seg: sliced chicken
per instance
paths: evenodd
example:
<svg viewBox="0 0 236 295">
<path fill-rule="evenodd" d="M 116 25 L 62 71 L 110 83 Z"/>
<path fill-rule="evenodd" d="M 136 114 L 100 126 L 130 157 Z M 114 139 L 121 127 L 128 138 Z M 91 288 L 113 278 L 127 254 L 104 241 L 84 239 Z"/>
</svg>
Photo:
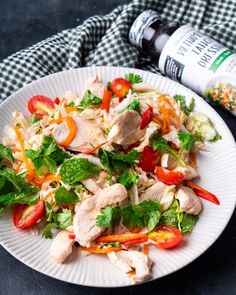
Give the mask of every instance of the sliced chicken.
<svg viewBox="0 0 236 295">
<path fill-rule="evenodd" d="M 163 138 L 167 139 L 166 140 L 171 142 L 175 144 L 177 148 L 180 148 L 180 142 L 178 138 L 178 131 L 175 127 L 171 126 L 171 131 L 167 134 L 163 135 Z"/>
<path fill-rule="evenodd" d="M 186 166 L 188 167 L 183 168 L 185 167 L 180 166 L 176 167 L 173 171 L 174 172 L 179 172 L 184 174 L 186 180 L 190 180 L 197 177 L 198 175 L 199 177 L 199 174 L 197 170 L 189 165 Z"/>
<path fill-rule="evenodd" d="M 134 250 L 129 251 L 121 250 L 123 251 L 116 252 L 112 252 L 107 254 L 110 261 L 115 265 L 122 271 L 127 274 L 128 274 L 133 283 L 138 283 L 144 281 L 149 275 L 151 264 L 151 262 L 146 255 L 138 251 L 134 251 Z"/>
<path fill-rule="evenodd" d="M 73 119 L 76 124 L 77 131 L 72 141 L 68 147 L 66 148 L 74 151 L 78 151 L 82 152 L 92 147 L 92 145 L 97 145 L 100 143 L 96 140 L 99 139 L 99 141 L 103 142 L 105 141 L 105 137 L 101 129 L 99 128 L 94 120 L 89 120 L 83 119 L 75 115 L 74 114 Z M 63 142 L 63 140 L 65 140 L 69 133 L 69 129 L 66 122 L 64 120 L 62 123 L 57 126 L 54 130 L 53 134 L 55 139 L 58 143 Z"/>
<path fill-rule="evenodd" d="M 70 232 L 65 230 L 61 230 L 56 236 L 53 241 L 49 251 L 49 255 L 58 263 L 63 263 L 66 258 L 71 254 L 73 245 L 74 244 L 74 240 L 69 238 Z"/>
<path fill-rule="evenodd" d="M 81 182 L 86 188 L 87 189 L 94 194 L 95 194 L 101 190 L 101 187 L 97 184 L 95 180 L 91 178 L 87 178 L 89 179 L 82 180 Z"/>
<path fill-rule="evenodd" d="M 178 188 L 176 195 L 175 194 L 176 199 L 178 199 L 180 204 L 180 208 L 181 212 L 184 212 L 189 214 L 198 215 L 202 209 L 202 204 L 199 198 L 194 192 L 193 190 L 189 188 L 182 185 Z"/>
<path fill-rule="evenodd" d="M 86 89 L 92 92 L 91 93 L 95 96 L 102 98 L 103 96 L 104 91 L 106 88 L 106 84 L 100 81 L 99 82 L 98 76 L 93 76 L 95 77 L 92 77 L 88 80 Z"/>
<path fill-rule="evenodd" d="M 108 140 L 114 143 L 121 145 L 130 145 L 135 143 L 145 136 L 145 129 L 140 130 L 141 117 L 137 111 L 132 110 L 130 111 L 126 111 L 119 115 L 115 117 L 115 118 L 112 123 L 112 127 L 108 135 Z"/>
<path fill-rule="evenodd" d="M 141 82 L 143 83 L 134 83 L 132 86 L 133 91 L 136 92 L 146 92 L 157 91 L 157 89 L 156 89 L 152 86 L 148 84 Z"/>
<path fill-rule="evenodd" d="M 118 183 L 99 191 L 93 196 L 87 199 L 80 203 L 76 206 L 76 213 L 74 217 L 73 223 L 73 227 L 76 238 L 76 242 L 77 240 L 81 246 L 89 247 L 91 242 L 100 235 L 104 230 L 104 229 L 96 225 L 96 218 L 99 213 L 101 209 L 108 205 L 113 205 L 117 204 L 121 202 L 127 198 L 127 192 L 124 186 Z"/>
<path fill-rule="evenodd" d="M 163 211 L 165 211 L 170 207 L 172 203 L 174 198 L 175 186 L 170 186 L 165 184 L 161 182 L 157 182 L 146 190 L 145 192 L 140 195 L 140 202 L 144 201 L 145 200 L 155 199 L 156 200 L 160 203 L 162 212 Z"/>
</svg>

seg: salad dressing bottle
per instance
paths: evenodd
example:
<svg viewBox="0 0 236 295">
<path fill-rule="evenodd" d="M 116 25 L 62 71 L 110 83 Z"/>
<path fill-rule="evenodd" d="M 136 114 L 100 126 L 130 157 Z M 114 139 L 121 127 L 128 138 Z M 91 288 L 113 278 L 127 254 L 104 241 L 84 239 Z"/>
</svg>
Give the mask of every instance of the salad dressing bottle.
<svg viewBox="0 0 236 295">
<path fill-rule="evenodd" d="M 163 20 L 154 10 L 146 10 L 138 16 L 131 27 L 129 34 L 129 41 L 136 47 L 150 55 L 156 61 L 161 72 L 172 79 L 177 81 L 185 85 L 206 98 L 212 102 L 219 104 L 236 115 L 236 54 L 224 46 L 205 34 L 193 28 L 189 25 L 182 25 L 177 22 L 170 22 Z"/>
</svg>

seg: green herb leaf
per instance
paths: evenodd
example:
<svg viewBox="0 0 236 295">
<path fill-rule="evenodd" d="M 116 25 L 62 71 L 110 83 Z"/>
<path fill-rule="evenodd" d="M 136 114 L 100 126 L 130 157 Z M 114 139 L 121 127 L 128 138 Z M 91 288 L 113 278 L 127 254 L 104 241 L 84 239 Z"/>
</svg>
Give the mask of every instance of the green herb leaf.
<svg viewBox="0 0 236 295">
<path fill-rule="evenodd" d="M 179 131 L 178 134 L 178 139 L 180 140 L 181 144 L 181 149 L 183 149 L 188 152 L 190 152 L 191 149 L 194 144 L 194 139 L 193 135 L 192 135 L 188 133 L 183 131 Z"/>
<path fill-rule="evenodd" d="M 55 214 L 53 218 L 58 227 L 63 229 L 67 229 L 72 223 L 73 217 L 73 215 L 71 211 L 72 210 L 64 209 L 63 208 L 62 212 L 58 213 Z"/>
<path fill-rule="evenodd" d="M 138 112 L 140 112 L 140 101 L 138 99 L 134 99 L 127 107 L 127 110 L 134 110 Z"/>
<path fill-rule="evenodd" d="M 131 204 L 124 206 L 120 206 L 112 207 L 108 206 L 101 210 L 100 214 L 97 217 L 97 225 L 101 227 L 108 227 L 110 228 L 118 224 L 122 218 L 124 225 L 128 228 L 133 228 L 139 226 L 143 226 L 141 227 L 147 226 L 148 231 L 152 231 L 158 223 L 161 217 L 160 208 L 159 204 L 157 202 L 150 200 L 141 202 L 139 205 Z"/>
<path fill-rule="evenodd" d="M 76 194 L 73 190 L 68 190 L 64 187 L 62 186 L 55 190 L 54 198 L 56 202 L 56 204 L 61 205 L 69 205 L 77 203 L 79 200 L 78 196 Z"/>
<path fill-rule="evenodd" d="M 151 140 L 152 146 L 153 149 L 156 150 L 163 152 L 165 152 L 169 153 L 172 157 L 176 159 L 182 167 L 187 167 L 186 163 L 183 160 L 168 144 L 167 140 L 159 136 L 154 135 Z"/>
<path fill-rule="evenodd" d="M 73 159 L 67 160 L 67 161 L 63 163 L 60 169 L 60 173 L 61 179 L 65 184 L 72 184 L 91 177 L 96 174 L 97 174 L 101 171 L 99 167 L 91 163 L 88 159 L 82 158 L 75 158 Z"/>
<path fill-rule="evenodd" d="M 129 189 L 133 186 L 131 185 L 138 183 L 139 179 L 139 176 L 136 174 L 132 172 L 125 171 L 118 177 L 117 182 L 123 185 L 128 189 Z"/>
<path fill-rule="evenodd" d="M 57 166 L 61 164 L 64 160 L 69 158 L 72 156 L 71 155 L 65 152 L 57 146 L 56 142 L 55 141 L 52 137 L 48 136 L 46 136 L 43 141 L 42 145 L 41 146 L 38 150 L 29 149 L 24 151 L 24 155 L 32 160 L 33 163 L 36 171 L 38 175 L 42 175 L 48 173 L 48 172 L 55 173 L 57 169 Z"/>
<path fill-rule="evenodd" d="M 187 106 L 185 96 L 179 95 L 178 94 L 173 97 L 174 98 L 176 102 L 178 102 L 181 108 L 185 113 L 187 115 L 189 115 L 193 110 L 195 105 L 195 101 L 193 97 L 189 105 L 190 106 Z"/>
<path fill-rule="evenodd" d="M 98 105 L 102 103 L 102 99 L 93 95 L 88 89 L 85 93 L 83 98 L 80 103 L 77 107 L 78 109 L 82 111 L 91 106 L 92 105 Z"/>
<path fill-rule="evenodd" d="M 213 139 L 209 141 L 214 142 L 215 142 L 222 139 L 222 137 L 217 131 L 217 133 Z"/>
<path fill-rule="evenodd" d="M 37 122 L 41 120 L 41 118 L 38 118 L 34 115 L 36 114 L 32 114 L 29 120 L 29 125 L 31 126 Z"/>
<path fill-rule="evenodd" d="M 98 152 L 98 155 L 100 159 L 103 166 L 107 169 L 110 174 L 112 177 L 112 173 L 116 171 L 123 171 L 123 170 L 128 168 L 132 165 L 139 159 L 140 155 L 139 151 L 133 150 L 131 151 L 126 154 L 117 152 L 109 152 L 102 148 L 100 148 Z"/>
<path fill-rule="evenodd" d="M 196 223 L 198 219 L 198 217 L 194 215 L 183 213 L 182 220 L 180 224 L 181 230 L 184 234 L 185 233 L 192 231 L 192 230 Z"/>
<path fill-rule="evenodd" d="M 56 228 L 58 226 L 54 223 L 48 223 L 43 229 L 42 233 L 42 237 L 46 238 L 47 239 L 52 239 L 53 237 L 52 230 L 51 232 L 52 228 Z"/>
<path fill-rule="evenodd" d="M 107 228 L 111 228 L 111 227 L 119 224 L 121 218 L 120 211 L 119 207 L 112 207 L 108 206 L 101 210 L 101 211 L 99 215 L 97 216 L 96 221 L 97 225 L 100 227 Z"/>
<path fill-rule="evenodd" d="M 142 79 L 140 75 L 132 73 L 127 74 L 125 75 L 125 79 L 129 81 L 131 84 L 140 83 L 142 82 Z"/>
<path fill-rule="evenodd" d="M 75 103 L 73 102 L 69 102 L 67 105 L 67 107 L 74 107 L 75 105 Z"/>
<path fill-rule="evenodd" d="M 0 144 L 0 159 L 5 159 L 12 163 L 13 163 L 14 160 L 12 154 L 13 153 L 11 149 L 7 147 L 2 144 Z"/>
</svg>

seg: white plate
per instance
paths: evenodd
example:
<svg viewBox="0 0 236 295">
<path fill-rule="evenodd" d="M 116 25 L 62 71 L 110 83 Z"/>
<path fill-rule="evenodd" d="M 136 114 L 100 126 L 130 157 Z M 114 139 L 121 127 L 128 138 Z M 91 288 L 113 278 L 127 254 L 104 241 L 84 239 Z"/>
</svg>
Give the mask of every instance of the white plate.
<svg viewBox="0 0 236 295">
<path fill-rule="evenodd" d="M 163 92 L 172 95 L 177 93 L 184 95 L 189 99 L 193 96 L 196 100 L 196 110 L 204 112 L 208 115 L 223 138 L 213 145 L 212 152 L 201 153 L 199 158 L 200 184 L 217 195 L 221 202 L 220 207 L 203 200 L 204 209 L 192 233 L 185 237 L 181 247 L 169 251 L 153 249 L 150 250 L 150 257 L 154 263 L 152 271 L 152 278 L 156 279 L 169 274 L 183 267 L 198 257 L 214 243 L 226 226 L 234 210 L 236 199 L 235 193 L 236 189 L 235 173 L 236 161 L 236 149 L 234 140 L 228 128 L 221 118 L 206 102 L 193 92 L 177 83 L 158 75 L 143 71 L 118 67 L 89 67 L 61 72 L 43 78 L 28 85 L 9 97 L 0 107 L 0 136 L 2 136 L 3 129 L 6 124 L 11 122 L 11 113 L 16 110 L 27 114 L 26 102 L 32 95 L 43 94 L 50 97 L 63 96 L 68 89 L 79 94 L 89 76 L 97 74 L 102 81 L 109 81 L 116 77 L 123 76 L 128 72 L 134 72 L 140 74 L 144 81 L 154 86 Z M 89 286 L 108 287 L 128 286 L 131 282 L 121 271 L 110 263 L 105 256 L 93 255 L 86 257 L 81 257 L 78 248 L 74 249 L 72 256 L 62 265 L 54 263 L 48 255 L 48 249 L 52 240 L 46 240 L 38 236 L 32 236 L 30 232 L 20 231 L 13 227 L 9 213 L 5 212 L 0 217 L 0 239 L 1 245 L 20 261 L 38 271 L 50 276 L 67 282 Z"/>
</svg>

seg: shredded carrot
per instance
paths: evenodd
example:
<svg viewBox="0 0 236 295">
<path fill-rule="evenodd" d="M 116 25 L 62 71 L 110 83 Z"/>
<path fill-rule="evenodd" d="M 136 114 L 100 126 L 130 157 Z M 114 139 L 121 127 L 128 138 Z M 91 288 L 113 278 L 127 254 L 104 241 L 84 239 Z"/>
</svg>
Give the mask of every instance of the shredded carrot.
<svg viewBox="0 0 236 295">
<path fill-rule="evenodd" d="M 163 124 L 162 120 L 157 116 L 159 115 L 153 115 L 152 121 L 158 124 L 158 126 L 159 124 L 162 129 Z"/>
<path fill-rule="evenodd" d="M 65 120 L 68 127 L 68 131 L 69 130 L 67 137 L 61 142 L 57 142 L 61 145 L 65 147 L 69 145 L 72 141 L 76 133 L 77 129 L 76 124 L 75 122 L 71 116 L 68 116 L 63 119 Z"/>
<path fill-rule="evenodd" d="M 53 119 L 48 122 L 49 125 L 56 123 L 56 124 L 60 124 L 63 120 L 63 118 L 61 113 L 60 111 L 57 119 Z"/>
<path fill-rule="evenodd" d="M 24 140 L 20 131 L 18 127 L 16 126 L 13 127 L 16 134 L 16 136 L 21 148 L 21 151 L 24 152 Z M 32 165 L 31 165 L 29 160 L 28 158 L 24 156 L 24 161 L 27 171 L 31 171 L 32 169 Z"/>
<path fill-rule="evenodd" d="M 45 201 L 51 204 L 52 206 L 53 202 L 53 196 L 54 192 L 52 191 L 48 193 L 44 200 Z"/>
<path fill-rule="evenodd" d="M 86 150 L 83 152 L 81 153 L 84 154 L 91 154 L 98 150 L 98 149 L 107 143 L 109 142 L 107 141 L 103 143 L 102 143 L 99 145 L 93 148 Z"/>
<path fill-rule="evenodd" d="M 82 246 L 80 246 L 81 250 L 83 250 L 91 253 L 98 254 L 104 254 L 109 253 L 115 251 L 119 251 L 122 249 L 119 247 L 111 247 L 103 248 L 91 247 L 87 248 Z"/>
<path fill-rule="evenodd" d="M 164 102 L 167 103 L 168 107 L 169 105 L 169 112 L 175 120 L 177 124 L 177 127 L 181 126 L 180 125 L 180 120 L 176 113 L 176 111 L 169 98 L 168 98 L 164 96 L 160 96 L 159 99 L 159 100 Z"/>
<path fill-rule="evenodd" d="M 97 239 L 95 240 L 98 242 L 125 242 L 134 239 L 143 238 L 147 238 L 147 234 L 145 233 L 129 233 L 127 234 L 117 234 L 111 235 L 101 236 Z"/>
<path fill-rule="evenodd" d="M 136 227 L 130 230 L 131 233 L 136 233 L 140 232 L 141 228 L 140 227 Z"/>
<path fill-rule="evenodd" d="M 74 107 L 65 107 L 65 110 L 68 112 L 78 111 L 78 108 Z"/>
<path fill-rule="evenodd" d="M 169 116 L 169 112 L 167 108 L 166 108 L 163 104 L 160 108 L 161 111 L 163 116 L 163 124 L 162 133 L 165 134 L 169 133 L 170 129 L 170 125 L 171 125 Z"/>
<path fill-rule="evenodd" d="M 144 244 L 143 247 L 143 253 L 146 255 L 148 255 L 149 251 L 149 245 L 148 244 Z"/>
</svg>

